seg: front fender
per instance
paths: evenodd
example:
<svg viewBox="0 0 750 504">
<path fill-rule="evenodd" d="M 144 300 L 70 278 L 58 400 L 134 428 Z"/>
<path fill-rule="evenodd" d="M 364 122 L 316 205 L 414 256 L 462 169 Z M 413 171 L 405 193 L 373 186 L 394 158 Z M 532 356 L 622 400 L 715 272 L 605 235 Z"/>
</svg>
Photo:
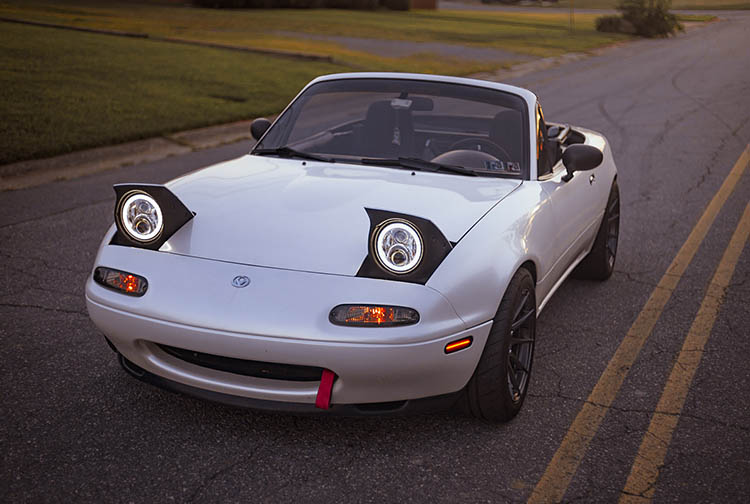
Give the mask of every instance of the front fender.
<svg viewBox="0 0 750 504">
<path fill-rule="evenodd" d="M 550 249 L 550 236 L 554 236 L 554 221 L 551 208 L 544 192 L 537 183 L 524 182 L 521 186 L 500 202 L 467 232 L 435 272 L 426 285 L 440 292 L 452 305 L 458 314 L 468 326 L 491 320 L 495 315 L 503 295 L 514 273 L 526 262 L 530 261 L 534 264 L 536 278 L 541 278 L 547 273 L 549 266 L 544 258 Z M 537 294 L 537 304 L 541 297 Z"/>
</svg>

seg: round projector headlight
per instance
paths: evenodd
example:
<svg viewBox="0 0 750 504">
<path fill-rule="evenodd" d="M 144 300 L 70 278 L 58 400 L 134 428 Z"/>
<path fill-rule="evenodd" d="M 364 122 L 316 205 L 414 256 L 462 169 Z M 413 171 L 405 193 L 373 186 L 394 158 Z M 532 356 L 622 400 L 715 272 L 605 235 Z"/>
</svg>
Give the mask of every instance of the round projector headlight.
<svg viewBox="0 0 750 504">
<path fill-rule="evenodd" d="M 163 228 L 163 221 L 162 212 L 159 206 L 153 198 L 147 194 L 142 192 L 136 192 L 126 196 L 120 210 L 120 219 L 122 227 L 129 236 L 133 239 L 140 242 L 148 242 L 158 237 Z"/>
<path fill-rule="evenodd" d="M 423 244 L 420 234 L 414 225 L 407 221 L 399 220 L 391 220 L 383 223 L 376 232 L 374 243 L 375 255 L 380 265 L 392 273 L 401 274 L 407 273 L 415 269 L 419 264 L 423 255 Z"/>
</svg>

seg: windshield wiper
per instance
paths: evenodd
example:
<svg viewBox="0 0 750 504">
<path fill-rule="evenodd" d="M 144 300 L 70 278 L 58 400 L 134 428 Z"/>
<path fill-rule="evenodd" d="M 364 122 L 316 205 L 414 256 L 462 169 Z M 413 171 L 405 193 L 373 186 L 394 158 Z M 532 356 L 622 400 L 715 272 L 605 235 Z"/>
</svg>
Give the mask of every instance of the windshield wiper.
<svg viewBox="0 0 750 504">
<path fill-rule="evenodd" d="M 253 150 L 250 154 L 262 155 L 277 155 L 282 157 L 297 158 L 324 162 L 335 163 L 334 159 L 314 154 L 296 150 L 288 146 L 283 146 L 276 148 L 262 148 Z"/>
<path fill-rule="evenodd" d="M 440 172 L 439 171 L 454 173 L 469 176 L 479 176 L 474 171 L 460 166 L 443 164 L 412 157 L 401 157 L 397 158 L 361 158 L 360 163 L 368 165 L 377 165 L 393 167 L 400 167 L 420 171 Z"/>
</svg>

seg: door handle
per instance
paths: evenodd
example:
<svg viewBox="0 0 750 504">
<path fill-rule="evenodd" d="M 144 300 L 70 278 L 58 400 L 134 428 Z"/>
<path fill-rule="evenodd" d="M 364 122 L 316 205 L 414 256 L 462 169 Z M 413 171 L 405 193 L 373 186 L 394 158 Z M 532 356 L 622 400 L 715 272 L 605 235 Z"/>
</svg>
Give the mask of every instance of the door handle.
<svg viewBox="0 0 750 504">
<path fill-rule="evenodd" d="M 596 178 L 594 174 L 591 174 L 589 178 L 589 181 L 590 185 L 593 185 L 594 181 L 595 183 Z"/>
</svg>

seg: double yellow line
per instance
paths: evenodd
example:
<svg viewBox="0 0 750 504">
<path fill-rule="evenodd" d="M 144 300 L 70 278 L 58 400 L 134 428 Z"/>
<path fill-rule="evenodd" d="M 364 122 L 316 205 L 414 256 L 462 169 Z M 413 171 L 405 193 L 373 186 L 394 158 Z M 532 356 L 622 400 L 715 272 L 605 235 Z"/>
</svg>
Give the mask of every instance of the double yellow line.
<svg viewBox="0 0 750 504">
<path fill-rule="evenodd" d="M 529 503 L 560 502 L 563 497 L 605 415 L 615 398 L 626 376 L 651 333 L 664 308 L 723 206 L 735 188 L 750 160 L 750 145 L 748 145 L 713 198 L 652 293 L 573 422 L 529 499 Z M 746 240 L 750 226 L 750 205 L 748 205 L 713 278 L 698 314 L 687 337 L 642 444 L 627 482 L 621 502 L 650 500 L 653 495 L 656 479 L 694 374 L 700 361 L 703 347 L 713 326 L 725 290 Z"/>
</svg>

